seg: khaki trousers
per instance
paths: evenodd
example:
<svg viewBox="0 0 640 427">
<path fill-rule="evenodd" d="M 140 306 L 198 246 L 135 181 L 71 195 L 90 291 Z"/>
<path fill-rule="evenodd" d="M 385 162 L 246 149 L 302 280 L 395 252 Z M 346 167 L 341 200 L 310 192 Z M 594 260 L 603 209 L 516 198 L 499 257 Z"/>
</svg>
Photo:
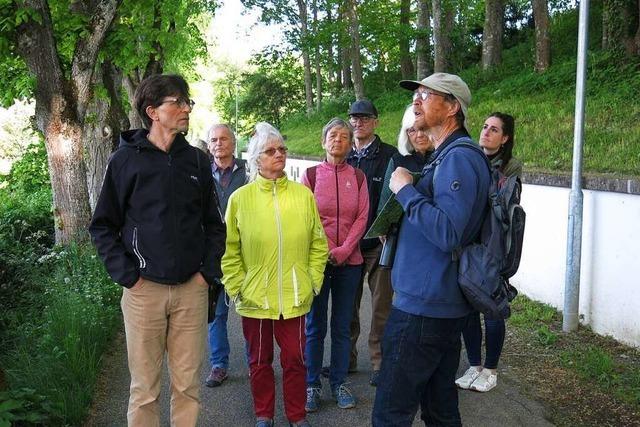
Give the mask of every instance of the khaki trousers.
<svg viewBox="0 0 640 427">
<path fill-rule="evenodd" d="M 166 350 L 171 383 L 171 426 L 180 427 L 195 427 L 198 416 L 200 403 L 199 393 L 200 381 L 200 370 L 205 346 L 207 318 L 207 286 L 200 274 L 195 274 L 189 281 L 176 285 L 165 285 L 150 281 L 145 279 L 137 290 L 124 289 L 121 304 L 124 319 L 128 356 L 129 371 L 131 376 L 130 395 L 127 417 L 129 426 L 160 426 L 158 399 L 160 392 L 163 359 Z"/>
<path fill-rule="evenodd" d="M 381 349 L 381 343 L 387 319 L 391 308 L 393 293 L 391 282 L 391 270 L 379 267 L 379 260 L 382 249 L 381 243 L 374 248 L 362 252 L 364 259 L 364 266 L 356 296 L 351 326 L 351 342 L 350 371 L 356 370 L 358 353 L 356 344 L 360 333 L 360 322 L 359 313 L 365 277 L 368 276 L 367 280 L 371 295 L 372 309 L 371 328 L 369 334 L 368 343 L 371 366 L 373 370 L 380 370 L 382 358 Z"/>
</svg>

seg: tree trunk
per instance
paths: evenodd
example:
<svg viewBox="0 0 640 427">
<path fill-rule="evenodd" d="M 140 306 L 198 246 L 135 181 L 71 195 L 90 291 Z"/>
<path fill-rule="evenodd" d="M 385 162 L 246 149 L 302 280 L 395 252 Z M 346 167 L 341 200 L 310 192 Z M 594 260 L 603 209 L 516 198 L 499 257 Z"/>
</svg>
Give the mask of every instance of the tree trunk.
<svg viewBox="0 0 640 427">
<path fill-rule="evenodd" d="M 35 77 L 36 121 L 45 138 L 52 189 L 56 244 L 65 244 L 88 237 L 86 230 L 90 217 L 85 165 L 83 158 L 82 129 L 85 119 L 85 115 L 93 89 L 92 82 L 99 49 L 114 18 L 120 0 L 101 0 L 93 4 L 94 12 L 89 18 L 87 36 L 77 39 L 68 79 L 63 70 L 57 50 L 50 13 L 47 2 L 43 0 L 23 0 L 20 5 L 34 10 L 40 17 L 39 22 L 28 20 L 20 25 L 17 37 L 18 51 Z"/>
<path fill-rule="evenodd" d="M 624 18 L 625 12 L 625 0 L 604 0 L 603 5 L 602 20 L 603 18 L 602 33 L 602 46 L 603 50 L 614 51 L 620 51 L 624 48 L 624 44 L 626 36 L 626 23 Z"/>
<path fill-rule="evenodd" d="M 316 84 L 316 108 L 319 112 L 322 102 L 322 82 L 320 50 L 320 43 L 316 41 L 314 42 L 315 50 L 314 60 L 315 64 Z M 313 0 L 312 4 L 313 22 L 313 30 L 314 34 L 317 34 L 319 30 L 318 19 L 318 15 L 317 0 Z"/>
<path fill-rule="evenodd" d="M 327 56 L 328 61 L 327 72 L 329 87 L 340 87 L 338 80 L 340 80 L 339 65 L 336 69 L 332 65 L 338 63 L 334 56 L 334 41 L 338 40 L 337 36 L 332 34 L 331 36 L 327 38 L 326 46 Z M 331 3 L 327 1 L 325 4 L 326 8 L 326 12 L 325 21 L 327 25 L 332 26 L 333 22 L 332 12 L 331 7 Z M 339 59 L 339 53 L 338 56 Z"/>
<path fill-rule="evenodd" d="M 636 9 L 637 15 L 637 20 L 638 24 L 636 33 L 635 33 L 633 49 L 632 48 L 632 53 L 638 56 L 640 56 L 640 0 L 637 0 L 637 11 Z"/>
<path fill-rule="evenodd" d="M 451 67 L 450 59 L 452 51 L 452 42 L 450 36 L 453 26 L 454 15 L 452 10 L 446 6 L 446 3 L 441 0 L 432 0 L 433 19 L 434 23 L 433 27 L 434 37 L 434 72 L 447 72 Z"/>
<path fill-rule="evenodd" d="M 358 16 L 356 0 L 347 0 L 346 4 L 349 23 L 349 33 L 352 39 L 352 45 L 350 50 L 351 56 L 351 61 L 353 76 L 353 82 L 356 99 L 361 99 L 365 98 L 363 76 L 360 55 L 360 50 L 359 27 Z"/>
<path fill-rule="evenodd" d="M 307 6 L 304 0 L 297 0 L 298 10 L 300 22 L 300 32 L 302 52 L 304 72 L 305 93 L 306 109 L 308 114 L 312 112 L 313 108 L 312 75 L 311 77 L 311 64 L 309 52 L 308 27 L 308 23 Z"/>
<path fill-rule="evenodd" d="M 411 29 L 410 20 L 410 0 L 401 0 L 400 7 L 400 24 L 401 30 L 399 36 L 400 63 L 401 71 L 401 75 L 403 79 L 411 79 L 414 75 L 413 63 L 411 58 L 410 49 L 410 33 Z"/>
<path fill-rule="evenodd" d="M 342 55 L 341 54 L 342 72 L 342 86 L 343 90 L 349 90 L 353 88 L 352 76 L 351 69 L 351 58 L 350 47 L 344 47 L 341 49 Z"/>
<path fill-rule="evenodd" d="M 91 120 L 86 119 L 83 130 L 84 154 L 87 175 L 86 179 L 89 197 L 89 204 L 92 212 L 93 212 L 102 187 L 102 182 L 110 154 L 117 148 L 121 131 L 129 128 L 129 123 L 125 112 L 122 107 L 122 101 L 120 94 L 122 76 L 110 63 L 106 63 L 96 69 L 95 78 L 95 85 L 104 86 L 110 98 L 107 100 L 94 96 L 87 110 L 87 117 L 91 117 Z"/>
<path fill-rule="evenodd" d="M 536 47 L 535 60 L 535 64 L 534 68 L 536 72 L 544 72 L 549 68 L 551 61 L 549 26 L 549 17 L 547 0 L 533 0 L 532 2 L 535 25 L 535 43 Z"/>
<path fill-rule="evenodd" d="M 486 70 L 501 64 L 502 44 L 502 38 L 504 26 L 504 13 L 502 0 L 485 0 L 485 16 L 483 34 L 482 59 L 482 69 Z"/>
<path fill-rule="evenodd" d="M 416 77 L 420 80 L 426 77 L 432 73 L 431 61 L 429 61 L 430 53 L 430 4 L 429 0 L 418 0 L 417 34 L 416 37 L 416 58 L 417 72 Z"/>
</svg>

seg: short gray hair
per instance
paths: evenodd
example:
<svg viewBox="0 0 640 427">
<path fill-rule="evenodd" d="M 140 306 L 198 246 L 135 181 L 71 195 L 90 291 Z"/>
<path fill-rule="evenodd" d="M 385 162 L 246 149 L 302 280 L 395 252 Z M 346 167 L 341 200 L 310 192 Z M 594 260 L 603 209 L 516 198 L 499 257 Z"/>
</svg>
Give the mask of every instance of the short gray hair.
<svg viewBox="0 0 640 427">
<path fill-rule="evenodd" d="M 413 105 L 409 105 L 406 109 L 403 116 L 400 131 L 398 135 L 398 149 L 401 155 L 405 156 L 406 155 L 414 152 L 415 150 L 409 139 L 407 134 L 407 130 L 413 126 L 415 121 L 415 115 Z"/>
<path fill-rule="evenodd" d="M 334 117 L 323 127 L 322 132 L 322 145 L 325 142 L 327 135 L 332 129 L 337 127 L 347 129 L 349 132 L 349 137 L 350 143 L 353 143 L 354 134 L 353 133 L 353 127 L 346 121 L 340 118 Z"/>
<path fill-rule="evenodd" d="M 249 180 L 253 182 L 256 178 L 259 170 L 258 160 L 261 153 L 268 142 L 272 141 L 276 141 L 284 143 L 284 139 L 278 130 L 270 124 L 265 122 L 258 122 L 255 127 L 255 131 L 249 142 L 247 150 L 247 165 L 249 172 Z"/>
<path fill-rule="evenodd" d="M 208 143 L 211 136 L 211 133 L 215 130 L 219 128 L 223 128 L 227 129 L 232 137 L 232 141 L 235 146 L 236 142 L 236 136 L 234 132 L 228 124 L 224 123 L 219 123 L 212 125 L 209 129 L 207 133 L 207 143 Z"/>
</svg>

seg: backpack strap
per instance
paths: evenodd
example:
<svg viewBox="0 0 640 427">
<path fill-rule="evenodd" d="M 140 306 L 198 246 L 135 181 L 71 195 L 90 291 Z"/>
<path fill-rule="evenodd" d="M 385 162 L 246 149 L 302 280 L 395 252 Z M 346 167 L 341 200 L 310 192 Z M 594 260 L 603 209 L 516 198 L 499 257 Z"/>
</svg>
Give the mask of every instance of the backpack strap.
<svg viewBox="0 0 640 427">
<path fill-rule="evenodd" d="M 315 193 L 316 176 L 317 166 L 318 165 L 307 168 L 306 173 L 307 179 L 309 182 L 311 189 L 312 192 Z"/>
<path fill-rule="evenodd" d="M 306 173 L 307 179 L 311 187 L 311 191 L 315 193 L 315 189 L 317 169 L 317 165 L 307 168 Z M 365 174 L 358 168 L 354 167 L 356 178 L 358 185 L 359 191 L 362 187 L 362 185 L 366 178 Z"/>
</svg>

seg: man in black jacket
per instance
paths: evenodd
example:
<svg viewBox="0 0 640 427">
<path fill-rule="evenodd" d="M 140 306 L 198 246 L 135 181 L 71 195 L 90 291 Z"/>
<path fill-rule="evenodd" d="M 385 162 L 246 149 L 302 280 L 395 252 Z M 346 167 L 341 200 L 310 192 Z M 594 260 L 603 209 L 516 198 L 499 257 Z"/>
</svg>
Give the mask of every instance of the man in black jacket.
<svg viewBox="0 0 640 427">
<path fill-rule="evenodd" d="M 392 293 L 390 270 L 380 268 L 379 263 L 382 246 L 379 239 L 361 239 L 360 246 L 365 261 L 363 271 L 355 304 L 351 327 L 351 357 L 349 371 L 356 371 L 357 355 L 356 343 L 360 332 L 359 312 L 364 280 L 366 275 L 372 297 L 372 319 L 368 342 L 372 372 L 370 379 L 370 384 L 376 386 L 377 378 L 381 365 L 381 340 L 387 318 L 391 307 Z M 384 143 L 374 132 L 378 124 L 378 111 L 370 100 L 358 100 L 352 104 L 349 110 L 349 120 L 354 129 L 354 145 L 347 159 L 349 164 L 362 170 L 366 175 L 370 201 L 367 225 L 367 230 L 375 219 L 385 174 L 390 159 L 397 152 L 396 148 Z"/>
<path fill-rule="evenodd" d="M 206 334 L 208 286 L 212 286 L 221 276 L 220 263 L 225 243 L 225 229 L 218 205 L 208 159 L 204 153 L 188 144 L 183 135 L 188 131 L 190 113 L 193 106 L 186 81 L 178 75 L 155 75 L 142 81 L 135 94 L 135 106 L 147 128 L 122 132 L 119 149 L 110 158 L 101 192 L 89 230 L 99 254 L 112 278 L 124 287 L 121 305 L 124 319 L 131 382 L 128 415 L 128 426 L 159 425 L 159 408 L 160 378 L 163 359 L 166 350 L 172 387 L 171 425 L 196 426 L 199 409 L 199 376 Z"/>
</svg>

